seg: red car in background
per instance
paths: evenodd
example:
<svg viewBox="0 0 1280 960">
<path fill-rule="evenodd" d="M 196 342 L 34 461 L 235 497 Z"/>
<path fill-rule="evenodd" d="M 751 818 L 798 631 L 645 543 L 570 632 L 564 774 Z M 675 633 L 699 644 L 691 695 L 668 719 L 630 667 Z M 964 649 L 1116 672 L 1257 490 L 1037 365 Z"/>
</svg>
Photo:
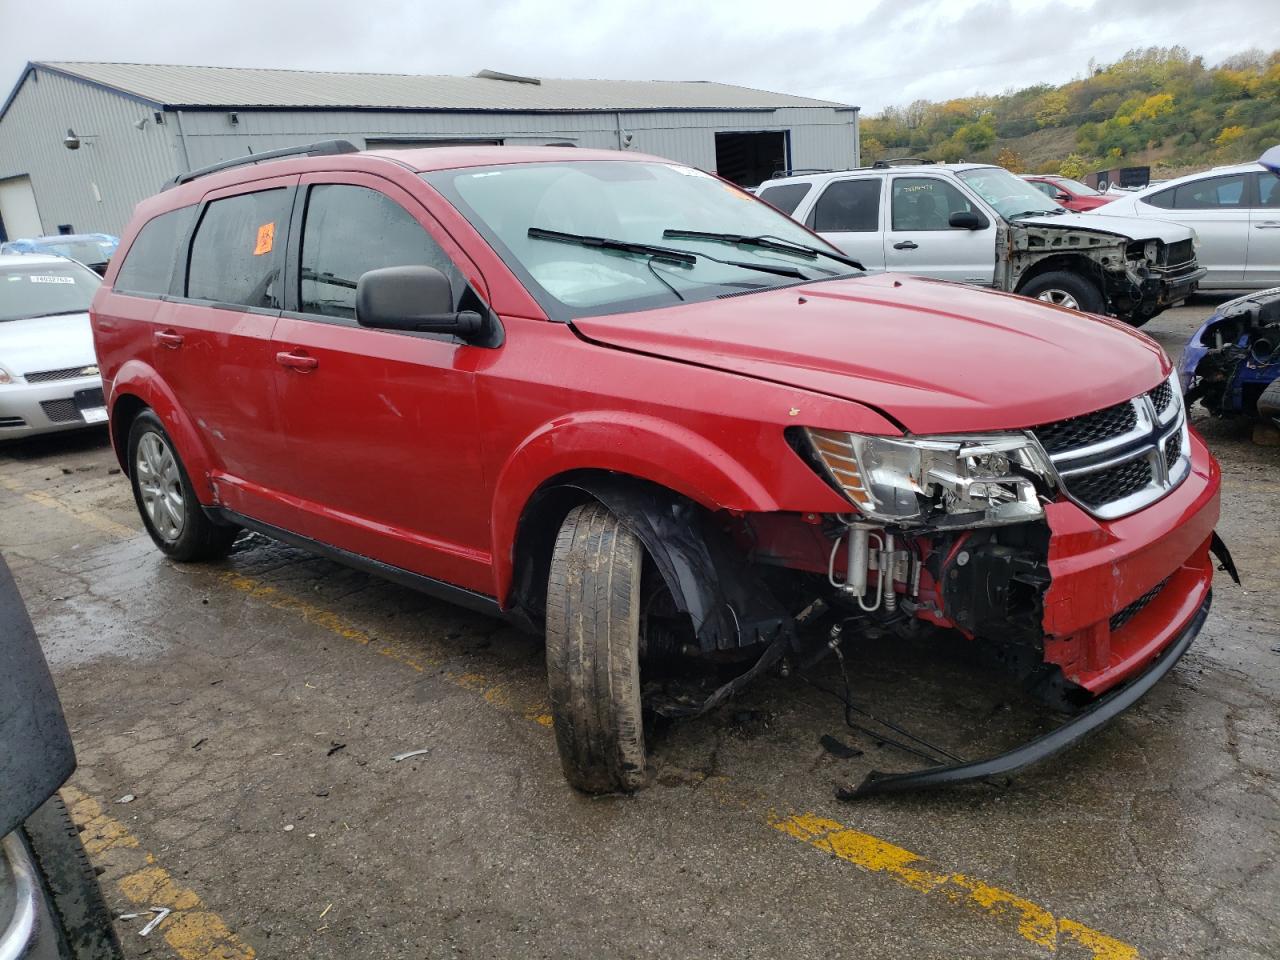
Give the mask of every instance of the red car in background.
<svg viewBox="0 0 1280 960">
<path fill-rule="evenodd" d="M 1042 175 L 1029 175 L 1022 177 L 1051 199 L 1072 212 L 1087 212 L 1109 203 L 1114 198 L 1104 194 L 1078 181 L 1059 176 Z"/>
</svg>

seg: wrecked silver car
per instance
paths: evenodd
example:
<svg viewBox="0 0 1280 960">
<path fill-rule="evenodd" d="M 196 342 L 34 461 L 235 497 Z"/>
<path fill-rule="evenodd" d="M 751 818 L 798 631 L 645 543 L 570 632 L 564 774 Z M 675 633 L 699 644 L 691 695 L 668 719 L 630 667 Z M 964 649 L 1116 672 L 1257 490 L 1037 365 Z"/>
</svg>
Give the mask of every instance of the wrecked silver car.
<svg viewBox="0 0 1280 960">
<path fill-rule="evenodd" d="M 856 170 L 776 177 L 761 185 L 758 195 L 829 239 L 871 271 L 887 270 L 984 286 L 1092 313 L 1106 313 L 1137 327 L 1192 294 L 1205 271 L 1197 264 L 1194 233 L 1188 228 L 1163 221 L 1069 213 L 1025 181 L 996 166 L 972 164 L 944 164 L 898 160 Z"/>
</svg>

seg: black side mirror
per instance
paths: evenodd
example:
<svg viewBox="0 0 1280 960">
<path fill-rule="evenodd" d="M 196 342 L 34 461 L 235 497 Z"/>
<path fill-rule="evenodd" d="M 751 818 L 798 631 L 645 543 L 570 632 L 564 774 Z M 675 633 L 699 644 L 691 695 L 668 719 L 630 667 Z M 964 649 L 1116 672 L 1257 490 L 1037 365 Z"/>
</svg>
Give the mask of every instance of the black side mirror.
<svg viewBox="0 0 1280 960">
<path fill-rule="evenodd" d="M 971 230 L 980 230 L 990 225 L 985 216 L 975 211 L 958 211 L 950 214 L 949 221 L 949 226 L 953 228 Z"/>
<path fill-rule="evenodd" d="M 1063 203 L 1067 202 L 1071 200 L 1071 196 L 1064 192 L 1057 192 L 1053 198 L 1056 202 Z"/>
<path fill-rule="evenodd" d="M 451 334 L 464 339 L 474 338 L 485 329 L 485 319 L 480 313 L 468 310 L 454 312 L 452 290 L 448 279 L 440 270 L 429 266 L 412 265 L 375 269 L 362 274 L 356 286 L 356 318 L 359 325 L 380 329 Z"/>
</svg>

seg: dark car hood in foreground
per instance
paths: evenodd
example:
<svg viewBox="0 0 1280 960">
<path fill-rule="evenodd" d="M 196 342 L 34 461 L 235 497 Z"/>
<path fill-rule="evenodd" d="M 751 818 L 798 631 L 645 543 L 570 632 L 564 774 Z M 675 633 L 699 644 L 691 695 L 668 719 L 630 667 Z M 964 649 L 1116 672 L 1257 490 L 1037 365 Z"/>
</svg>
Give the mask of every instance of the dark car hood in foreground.
<svg viewBox="0 0 1280 960">
<path fill-rule="evenodd" d="M 949 283 L 890 274 L 804 285 L 657 310 L 575 320 L 572 325 L 585 337 L 601 344 L 737 373 L 859 402 L 883 411 L 915 433 L 962 432 L 1027 427 L 1085 413 L 1126 400 L 1157 385 L 1169 372 L 1168 361 L 1157 344 L 1123 324 L 1022 298 Z"/>
<path fill-rule="evenodd" d="M 20 595 L 5 562 L 0 557 L 0 836 L 6 835 L 26 819 L 66 781 L 76 765 L 69 733 L 53 682 Z"/>
</svg>

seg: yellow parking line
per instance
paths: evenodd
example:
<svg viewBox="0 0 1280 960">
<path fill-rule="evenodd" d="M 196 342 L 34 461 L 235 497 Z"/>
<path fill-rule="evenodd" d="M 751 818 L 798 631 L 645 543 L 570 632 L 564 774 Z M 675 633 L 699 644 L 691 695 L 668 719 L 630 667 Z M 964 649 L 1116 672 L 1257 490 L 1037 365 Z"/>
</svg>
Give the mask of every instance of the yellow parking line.
<svg viewBox="0 0 1280 960">
<path fill-rule="evenodd" d="M 763 818 L 767 826 L 869 872 L 880 875 L 929 897 L 970 908 L 999 926 L 1012 926 L 1020 937 L 1052 954 L 1070 945 L 1083 948 L 1093 960 L 1140 960 L 1138 948 L 1069 918 L 1055 916 L 1049 909 L 1006 890 L 957 872 L 939 870 L 921 856 L 882 839 L 810 813 L 788 814 L 769 813 Z M 221 576 L 225 584 L 277 609 L 293 612 L 309 623 L 422 673 L 440 662 L 402 643 L 378 640 L 331 611 L 292 596 L 254 578 L 228 571 Z M 546 728 L 554 723 L 544 703 L 519 705 L 507 686 L 477 673 L 458 674 L 445 671 L 439 675 L 454 685 L 479 693 L 491 705 L 518 713 Z M 49 496 L 50 508 L 67 510 L 81 520 L 88 511 L 77 511 Z"/>
<path fill-rule="evenodd" d="M 1095 960 L 1137 960 L 1139 953 L 1135 947 L 1067 918 L 1058 918 L 1048 909 L 1027 899 L 963 874 L 938 870 L 919 855 L 874 836 L 849 828 L 838 822 L 808 813 L 788 816 L 772 815 L 770 825 L 785 834 L 870 872 L 881 874 L 896 882 L 926 895 L 939 897 L 975 910 L 992 920 L 1015 926 L 1017 933 L 1030 942 L 1054 952 L 1070 940 L 1087 950 Z"/>
<path fill-rule="evenodd" d="M 117 522 L 91 509 L 76 507 L 42 491 L 30 491 L 11 479 L 0 475 L 0 486 L 40 506 L 63 513 L 101 532 L 127 540 L 137 535 L 140 531 Z"/>
<path fill-rule="evenodd" d="M 70 785 L 61 789 L 73 820 L 82 831 L 81 838 L 88 853 L 106 868 L 107 874 L 120 873 L 112 881 L 122 896 L 141 910 L 159 907 L 172 910 L 156 930 L 182 960 L 252 960 L 256 955 L 255 950 L 238 938 L 219 915 L 206 909 L 199 895 L 180 883 L 148 853 L 142 851 L 140 842 L 124 824 L 105 813 L 100 802 Z"/>
</svg>

